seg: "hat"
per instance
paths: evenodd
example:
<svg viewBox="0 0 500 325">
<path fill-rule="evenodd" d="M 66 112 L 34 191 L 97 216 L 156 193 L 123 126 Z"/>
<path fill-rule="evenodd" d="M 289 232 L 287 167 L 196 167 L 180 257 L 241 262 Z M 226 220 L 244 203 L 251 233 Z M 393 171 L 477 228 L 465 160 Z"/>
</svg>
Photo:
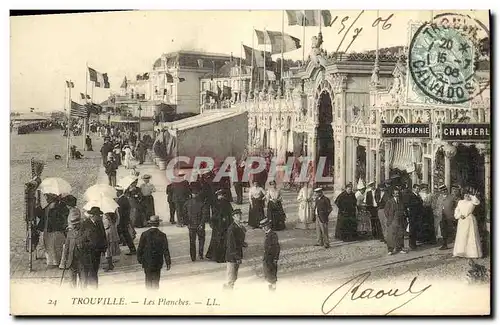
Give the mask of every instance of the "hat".
<svg viewBox="0 0 500 325">
<path fill-rule="evenodd" d="M 314 192 L 322 192 L 323 190 L 323 189 L 319 187 L 315 189 L 314 188 Z"/>
<path fill-rule="evenodd" d="M 104 213 L 100 210 L 100 208 L 99 207 L 92 207 L 88 212 L 88 214 L 93 215 L 100 215 Z"/>
<path fill-rule="evenodd" d="M 259 224 L 261 228 L 266 227 L 264 226 L 269 226 L 271 225 L 271 221 L 267 218 L 265 218 L 261 220 Z"/>
<path fill-rule="evenodd" d="M 147 174 L 144 174 L 142 177 L 142 179 L 151 179 L 151 175 Z"/>
<path fill-rule="evenodd" d="M 152 216 L 151 216 L 147 223 L 152 226 L 157 226 L 163 221 L 158 217 L 160 216 L 154 215 Z"/>
<path fill-rule="evenodd" d="M 350 181 L 349 183 L 347 183 L 345 187 L 347 187 L 345 188 L 351 187 L 352 189 L 353 185 Z"/>
<path fill-rule="evenodd" d="M 368 183 L 367 186 L 375 185 L 375 183 L 376 182 L 372 181 Z"/>
<path fill-rule="evenodd" d="M 77 198 L 75 196 L 71 195 L 68 195 L 64 197 L 63 196 L 62 200 L 65 204 L 69 206 L 74 207 L 77 205 Z"/>
<path fill-rule="evenodd" d="M 357 190 L 365 189 L 366 187 L 362 179 L 359 179 L 357 186 Z"/>
<path fill-rule="evenodd" d="M 235 209 L 234 211 L 233 209 L 232 216 L 238 215 L 242 215 L 242 213 L 241 209 Z"/>
<path fill-rule="evenodd" d="M 440 190 L 446 190 L 447 188 L 448 187 L 444 184 L 443 184 L 437 188 Z"/>
<path fill-rule="evenodd" d="M 420 188 L 423 189 L 428 189 L 429 185 L 428 187 L 428 184 L 420 184 Z"/>
<path fill-rule="evenodd" d="M 220 189 L 216 191 L 215 194 L 218 195 L 224 195 L 227 193 L 223 190 L 225 189 Z"/>
<path fill-rule="evenodd" d="M 120 144 L 117 144 L 113 147 L 115 148 L 119 148 L 120 146 Z"/>
<path fill-rule="evenodd" d="M 276 181 L 275 180 L 271 180 L 269 183 L 269 185 L 276 185 Z"/>
<path fill-rule="evenodd" d="M 177 174 L 179 175 L 177 176 L 182 176 L 186 175 L 186 171 L 181 169 L 179 169 Z"/>
</svg>

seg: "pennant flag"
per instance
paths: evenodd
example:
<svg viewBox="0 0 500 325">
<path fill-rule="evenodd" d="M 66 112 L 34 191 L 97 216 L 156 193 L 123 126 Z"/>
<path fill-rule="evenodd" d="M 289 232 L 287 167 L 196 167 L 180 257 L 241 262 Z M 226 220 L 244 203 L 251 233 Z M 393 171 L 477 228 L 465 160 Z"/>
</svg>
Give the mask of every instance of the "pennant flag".
<svg viewBox="0 0 500 325">
<path fill-rule="evenodd" d="M 126 76 L 125 76 L 123 81 L 120 87 L 121 88 L 122 88 L 126 89 L 128 85 L 128 82 Z"/>
<path fill-rule="evenodd" d="M 275 31 L 261 31 L 255 30 L 259 44 L 271 44 L 271 54 L 276 54 L 281 53 L 282 49 L 283 44 L 283 53 L 295 50 L 301 48 L 300 39 L 287 34 Z"/>
<path fill-rule="evenodd" d="M 80 93 L 81 97 L 81 99 L 85 99 L 87 97 L 82 93 Z"/>
<path fill-rule="evenodd" d="M 257 67 L 264 67 L 264 58 L 266 59 L 267 63 L 272 62 L 271 53 L 253 49 L 250 47 L 243 45 L 244 50 L 246 59 L 246 64 L 248 65 L 252 65 L 252 50 L 253 52 L 253 56 L 254 62 Z"/>
<path fill-rule="evenodd" d="M 79 117 L 83 118 L 87 117 L 87 110 L 84 105 L 81 105 L 73 101 L 71 101 L 71 105 L 70 116 L 73 117 Z"/>
<path fill-rule="evenodd" d="M 107 73 L 101 73 L 89 67 L 88 69 L 89 73 L 89 80 L 94 82 L 94 83 L 96 87 L 105 88 L 110 88 L 110 84 L 108 78 Z"/>
<path fill-rule="evenodd" d="M 332 18 L 331 14 L 329 10 L 288 10 L 286 11 L 289 23 L 289 26 L 297 25 L 302 26 L 320 26 L 330 27 L 332 23 Z"/>
<path fill-rule="evenodd" d="M 36 108 L 30 108 L 30 112 L 33 113 L 35 109 Z"/>
<path fill-rule="evenodd" d="M 179 76 L 178 81 L 179 82 L 183 82 L 187 79 L 183 78 L 180 78 Z"/>
<path fill-rule="evenodd" d="M 68 88 L 74 88 L 74 83 L 70 81 L 66 81 L 67 87 Z"/>
<path fill-rule="evenodd" d="M 88 99 L 90 99 L 92 98 L 88 95 L 86 95 L 87 100 Z"/>
</svg>

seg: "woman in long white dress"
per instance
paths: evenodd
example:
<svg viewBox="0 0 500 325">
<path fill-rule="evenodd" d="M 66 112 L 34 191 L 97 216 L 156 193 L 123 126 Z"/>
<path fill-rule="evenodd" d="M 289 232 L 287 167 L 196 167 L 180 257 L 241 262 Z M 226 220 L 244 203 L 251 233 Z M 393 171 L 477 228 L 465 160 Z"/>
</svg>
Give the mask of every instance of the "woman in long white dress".
<svg viewBox="0 0 500 325">
<path fill-rule="evenodd" d="M 133 168 L 132 161 L 134 159 L 131 148 L 127 145 L 125 146 L 124 146 L 123 150 L 125 153 L 123 164 L 127 170 Z"/>
<path fill-rule="evenodd" d="M 312 186 L 309 186 L 308 182 L 304 182 L 303 185 L 298 194 L 297 200 L 299 203 L 299 209 L 298 211 L 299 221 L 303 223 L 307 223 L 311 222 L 312 218 L 313 190 Z"/>
<path fill-rule="evenodd" d="M 476 217 L 473 215 L 473 211 L 480 202 L 474 194 L 473 196 L 470 192 L 464 193 L 464 199 L 459 201 L 455 210 L 455 217 L 458 221 L 457 230 L 453 253 L 453 256 L 469 258 L 478 258 L 482 257 L 481 243 L 478 228 Z"/>
</svg>

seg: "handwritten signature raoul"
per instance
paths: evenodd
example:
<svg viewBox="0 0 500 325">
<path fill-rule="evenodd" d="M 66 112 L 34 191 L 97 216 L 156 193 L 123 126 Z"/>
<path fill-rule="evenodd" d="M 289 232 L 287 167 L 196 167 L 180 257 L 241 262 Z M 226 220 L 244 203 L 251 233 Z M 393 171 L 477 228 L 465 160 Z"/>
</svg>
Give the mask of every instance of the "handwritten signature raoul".
<svg viewBox="0 0 500 325">
<path fill-rule="evenodd" d="M 370 276 L 372 272 L 366 272 L 355 277 L 349 280 L 330 293 L 324 301 L 322 307 L 322 312 L 325 316 L 333 313 L 333 312 L 346 297 L 350 294 L 350 300 L 355 301 L 365 299 L 381 299 L 390 297 L 395 298 L 407 295 L 409 299 L 405 300 L 403 303 L 387 312 L 385 315 L 388 315 L 415 299 L 431 287 L 431 284 L 418 291 L 413 288 L 418 277 L 414 277 L 405 291 L 399 289 L 379 290 L 371 288 L 367 288 L 365 289 L 361 288 L 364 283 Z"/>
</svg>

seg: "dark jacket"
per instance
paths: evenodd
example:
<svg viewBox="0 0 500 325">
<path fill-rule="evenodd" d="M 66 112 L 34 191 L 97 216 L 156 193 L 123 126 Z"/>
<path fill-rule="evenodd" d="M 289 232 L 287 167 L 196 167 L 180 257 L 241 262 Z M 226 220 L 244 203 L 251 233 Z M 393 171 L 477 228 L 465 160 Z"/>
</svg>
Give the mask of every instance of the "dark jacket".
<svg viewBox="0 0 500 325">
<path fill-rule="evenodd" d="M 280 251 L 280 246 L 278 238 L 278 235 L 272 230 L 265 234 L 264 249 L 264 253 L 263 260 L 269 262 L 271 262 L 279 259 Z"/>
<path fill-rule="evenodd" d="M 69 268 L 72 264 L 79 265 L 92 266 L 92 253 L 91 255 L 92 247 L 91 242 L 88 233 L 83 228 L 79 227 L 80 228 L 69 230 L 66 239 L 65 244 L 65 248 L 63 251 L 62 261 L 64 261 L 63 266 L 65 268 Z"/>
<path fill-rule="evenodd" d="M 376 201 L 375 196 L 375 192 L 373 191 L 367 191 L 366 194 L 366 205 L 368 208 L 376 206 L 375 205 Z"/>
<path fill-rule="evenodd" d="M 410 219 L 411 218 L 421 217 L 423 206 L 423 201 L 420 195 L 416 195 L 415 193 L 411 192 L 412 193 L 408 193 L 406 198 L 407 200 L 406 205 Z"/>
<path fill-rule="evenodd" d="M 184 212 L 187 219 L 187 223 L 190 228 L 196 228 L 200 225 L 204 225 L 210 216 L 209 210 L 209 206 L 204 202 L 200 196 L 196 196 L 198 197 L 190 198 L 184 205 Z"/>
<path fill-rule="evenodd" d="M 243 259 L 243 247 L 245 239 L 245 231 L 239 226 L 234 222 L 229 226 L 227 233 L 226 260 L 228 262 L 235 263 Z"/>
<path fill-rule="evenodd" d="M 48 205 L 44 208 L 38 208 L 35 215 L 39 217 L 39 221 L 37 226 L 38 230 L 43 232 L 45 228 L 46 219 L 48 223 L 47 228 L 47 232 L 54 232 L 59 231 L 64 232 L 67 227 L 67 219 L 69 212 L 67 205 L 62 202 L 55 202 Z M 48 209 L 48 218 L 46 218 L 47 211 Z"/>
<path fill-rule="evenodd" d="M 171 261 L 168 245 L 167 235 L 157 228 L 152 228 L 142 233 L 137 250 L 137 259 L 144 269 L 154 270 L 158 270 L 162 268 L 163 264 L 170 265 Z"/>
<path fill-rule="evenodd" d="M 339 212 L 348 216 L 355 216 L 356 214 L 356 209 L 357 201 L 353 192 L 349 193 L 348 194 L 345 190 L 343 192 L 339 194 L 335 201 L 336 206 L 337 205 Z"/>
<path fill-rule="evenodd" d="M 117 208 L 119 215 L 120 219 L 119 220 L 118 228 L 123 229 L 127 229 L 129 224 L 130 224 L 130 211 L 131 209 L 129 200 L 126 195 L 122 195 L 116 200 L 119 207 Z"/>
<path fill-rule="evenodd" d="M 323 194 L 323 196 L 315 200 L 315 210 L 314 208 L 315 217 L 319 218 L 320 222 L 324 223 L 328 223 L 329 219 L 329 214 L 331 213 L 332 209 L 331 203 L 329 199 L 325 196 Z"/>
<path fill-rule="evenodd" d="M 384 210 L 387 220 L 387 225 L 389 226 L 392 224 L 402 227 L 404 226 L 405 210 L 405 204 L 401 198 L 398 199 L 398 204 L 392 196 L 390 199 L 388 199 L 385 205 Z"/>
<path fill-rule="evenodd" d="M 167 202 L 169 203 L 173 203 L 173 184 L 171 183 L 169 184 L 168 184 L 166 188 Z"/>
<path fill-rule="evenodd" d="M 226 199 L 222 199 L 216 201 L 213 212 L 212 217 L 210 221 L 210 225 L 214 230 L 214 228 L 221 231 L 226 230 L 233 221 L 232 216 L 233 208 L 230 202 Z"/>
<path fill-rule="evenodd" d="M 386 202 L 391 198 L 389 193 L 386 191 L 383 192 L 383 193 L 379 190 L 378 189 L 375 193 L 375 199 L 377 203 L 378 209 L 384 209 Z"/>
<path fill-rule="evenodd" d="M 105 252 L 107 248 L 107 239 L 103 222 L 99 218 L 95 223 L 89 218 L 83 221 L 82 225 L 84 229 L 89 237 L 91 246 L 94 251 L 98 252 Z"/>
<path fill-rule="evenodd" d="M 191 196 L 191 191 L 189 187 L 189 183 L 186 181 L 181 181 L 183 182 L 173 183 L 172 186 L 172 201 L 175 202 L 186 202 Z"/>
<path fill-rule="evenodd" d="M 105 165 L 105 173 L 110 176 L 116 176 L 118 167 L 116 162 L 114 160 L 112 161 L 108 160 Z"/>
<path fill-rule="evenodd" d="M 104 143 L 100 150 L 102 157 L 107 156 L 107 154 L 113 150 L 113 144 L 109 142 L 105 143 Z"/>
</svg>

